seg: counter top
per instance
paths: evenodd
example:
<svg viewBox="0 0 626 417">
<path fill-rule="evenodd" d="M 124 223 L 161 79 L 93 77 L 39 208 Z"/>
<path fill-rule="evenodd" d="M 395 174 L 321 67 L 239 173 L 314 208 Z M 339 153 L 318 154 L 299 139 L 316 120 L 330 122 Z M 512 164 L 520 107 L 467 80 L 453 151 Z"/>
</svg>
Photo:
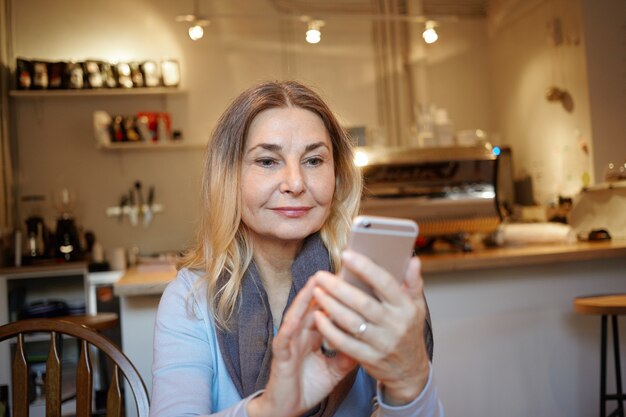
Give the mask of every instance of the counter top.
<svg viewBox="0 0 626 417">
<path fill-rule="evenodd" d="M 581 242 L 570 244 L 538 245 L 530 245 L 515 247 L 504 247 L 488 249 L 467 253 L 448 253 L 426 254 L 419 255 L 422 262 L 422 271 L 426 274 L 430 273 L 518 266 L 534 265 L 565 262 L 626 257 L 626 240 L 613 240 L 615 241 Z"/>
<path fill-rule="evenodd" d="M 7 277 L 15 277 L 60 276 L 70 274 L 86 274 L 88 269 L 86 262 L 51 262 L 46 264 L 36 265 L 32 265 L 16 267 L 12 266 L 6 267 L 0 267 L 0 276 Z"/>
<path fill-rule="evenodd" d="M 177 272 L 173 266 L 170 268 L 164 268 L 156 270 L 143 271 L 137 268 L 130 268 L 124 274 L 114 285 L 114 291 L 116 295 L 121 296 L 152 295 L 160 295 L 170 281 L 174 279 Z"/>
<path fill-rule="evenodd" d="M 576 261 L 580 261 L 626 257 L 626 240 L 616 241 L 606 242 L 579 242 L 574 244 L 540 245 L 486 249 L 468 253 L 448 253 L 426 254 L 420 255 L 424 275 L 428 278 L 428 274 L 457 271 L 522 266 Z M 176 270 L 172 267 L 171 269 L 155 271 L 140 271 L 135 268 L 130 268 L 114 286 L 116 294 L 121 296 L 160 295 L 166 286 L 176 275 Z"/>
</svg>

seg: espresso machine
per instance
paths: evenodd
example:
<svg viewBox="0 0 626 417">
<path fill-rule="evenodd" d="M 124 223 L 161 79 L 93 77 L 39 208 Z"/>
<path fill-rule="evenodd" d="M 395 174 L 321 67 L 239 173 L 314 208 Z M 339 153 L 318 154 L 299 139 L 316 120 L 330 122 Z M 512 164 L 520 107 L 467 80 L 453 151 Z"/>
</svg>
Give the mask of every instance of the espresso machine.
<svg viewBox="0 0 626 417">
<path fill-rule="evenodd" d="M 498 199 L 504 195 L 498 191 L 498 155 L 489 144 L 472 147 L 455 146 L 432 148 L 387 148 L 359 147 L 356 152 L 364 179 L 364 192 L 361 208 L 362 214 L 408 218 L 418 221 L 421 239 L 426 239 L 432 243 L 436 239 L 444 239 L 458 249 L 465 251 L 472 250 L 467 238 L 470 233 L 489 233 L 495 230 L 503 217 Z"/>
</svg>

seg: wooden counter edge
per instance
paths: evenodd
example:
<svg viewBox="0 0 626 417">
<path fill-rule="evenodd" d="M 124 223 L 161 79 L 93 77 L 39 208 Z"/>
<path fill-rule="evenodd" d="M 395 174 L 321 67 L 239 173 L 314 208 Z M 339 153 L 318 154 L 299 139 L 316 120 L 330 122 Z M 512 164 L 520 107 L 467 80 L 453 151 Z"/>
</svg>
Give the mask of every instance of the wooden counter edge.
<svg viewBox="0 0 626 417">
<path fill-rule="evenodd" d="M 467 253 L 425 254 L 419 255 L 422 262 L 422 272 L 426 274 L 431 273 L 522 266 L 547 264 L 574 261 L 582 261 L 626 257 L 626 241 L 615 241 L 613 242 L 580 242 L 572 244 L 546 245 L 531 245 L 520 247 L 507 247 L 488 249 Z"/>
<path fill-rule="evenodd" d="M 130 268 L 124 274 L 114 285 L 114 293 L 119 296 L 157 295 L 162 293 L 165 288 L 176 276 L 177 270 L 173 267 L 160 270 L 152 270 L 142 271 L 136 268 Z"/>
<path fill-rule="evenodd" d="M 7 278 L 47 277 L 61 276 L 69 274 L 86 274 L 88 271 L 88 266 L 86 262 L 79 261 L 75 262 L 71 262 L 51 263 L 43 265 L 26 265 L 18 267 L 14 266 L 10 266 L 0 267 L 0 276 Z"/>
</svg>

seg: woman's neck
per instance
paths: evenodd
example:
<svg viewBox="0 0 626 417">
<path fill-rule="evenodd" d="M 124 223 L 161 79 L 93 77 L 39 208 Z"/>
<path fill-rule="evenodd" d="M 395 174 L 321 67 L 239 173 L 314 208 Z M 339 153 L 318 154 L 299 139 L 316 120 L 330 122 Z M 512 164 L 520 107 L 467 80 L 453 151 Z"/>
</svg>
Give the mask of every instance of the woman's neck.
<svg viewBox="0 0 626 417">
<path fill-rule="evenodd" d="M 281 322 L 284 309 L 287 303 L 292 284 L 292 276 L 291 267 L 296 256 L 302 246 L 302 242 L 292 243 L 294 242 L 262 242 L 254 242 L 254 262 L 259 273 L 268 297 L 273 318 L 274 326 L 278 328 Z"/>
<path fill-rule="evenodd" d="M 291 277 L 291 267 L 296 256 L 302 247 L 304 241 L 290 241 L 268 240 L 254 239 L 253 244 L 254 260 L 260 271 L 268 274 L 268 279 L 271 279 L 269 275 L 282 276 L 285 272 Z"/>
</svg>

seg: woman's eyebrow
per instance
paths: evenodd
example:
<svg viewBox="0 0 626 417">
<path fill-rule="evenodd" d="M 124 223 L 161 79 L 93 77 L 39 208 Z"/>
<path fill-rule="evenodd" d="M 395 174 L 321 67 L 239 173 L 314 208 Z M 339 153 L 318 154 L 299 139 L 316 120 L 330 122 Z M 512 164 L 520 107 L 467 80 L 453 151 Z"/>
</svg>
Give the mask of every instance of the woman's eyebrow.
<svg viewBox="0 0 626 417">
<path fill-rule="evenodd" d="M 277 144 L 267 143 L 261 143 L 251 148 L 247 151 L 248 153 L 253 151 L 258 148 L 270 151 L 275 152 L 282 150 L 282 146 Z M 305 147 L 305 152 L 309 152 L 316 149 L 320 147 L 324 147 L 328 149 L 328 145 L 321 141 L 314 143 L 310 144 Z"/>
<path fill-rule="evenodd" d="M 324 147 L 328 149 L 328 148 L 327 144 L 321 141 L 319 142 L 307 145 L 305 149 L 306 153 L 307 152 L 311 151 L 320 147 Z"/>
<path fill-rule="evenodd" d="M 257 145 L 256 145 L 248 150 L 247 152 L 251 152 L 258 148 L 264 149 L 269 151 L 276 152 L 280 151 L 283 147 L 277 144 L 267 143 L 262 143 Z"/>
</svg>

